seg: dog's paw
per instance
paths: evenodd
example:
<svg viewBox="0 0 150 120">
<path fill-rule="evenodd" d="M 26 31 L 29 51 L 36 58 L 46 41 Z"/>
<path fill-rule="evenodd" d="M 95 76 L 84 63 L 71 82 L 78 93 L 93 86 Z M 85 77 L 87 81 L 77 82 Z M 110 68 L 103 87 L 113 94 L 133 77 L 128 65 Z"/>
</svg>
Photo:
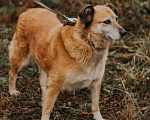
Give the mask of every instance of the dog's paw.
<svg viewBox="0 0 150 120">
<path fill-rule="evenodd" d="M 95 120 L 105 120 L 107 119 L 99 118 L 95 118 Z"/>
<path fill-rule="evenodd" d="M 10 95 L 14 95 L 17 96 L 21 93 L 20 92 L 16 90 L 11 90 L 13 91 L 9 91 Z"/>
<path fill-rule="evenodd" d="M 103 119 L 99 111 L 95 112 L 93 112 L 94 116 L 94 119 L 97 120 L 106 120 L 104 119 Z"/>
</svg>

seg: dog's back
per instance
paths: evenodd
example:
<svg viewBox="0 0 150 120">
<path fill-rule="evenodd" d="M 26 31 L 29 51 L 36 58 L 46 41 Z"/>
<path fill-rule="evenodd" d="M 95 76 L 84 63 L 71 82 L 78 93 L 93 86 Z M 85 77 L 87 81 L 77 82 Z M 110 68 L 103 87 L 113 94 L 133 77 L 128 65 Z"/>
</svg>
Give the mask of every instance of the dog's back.
<svg viewBox="0 0 150 120">
<path fill-rule="evenodd" d="M 17 26 L 17 31 L 15 32 L 19 31 L 20 33 L 20 31 L 24 32 L 24 35 L 27 39 L 31 37 L 31 38 L 35 35 L 41 34 L 42 35 L 41 31 L 46 32 L 48 32 L 57 25 L 61 24 L 62 23 L 58 20 L 57 15 L 57 14 L 51 12 L 45 9 L 39 8 L 32 8 L 34 9 L 30 9 L 20 15 Z"/>
</svg>

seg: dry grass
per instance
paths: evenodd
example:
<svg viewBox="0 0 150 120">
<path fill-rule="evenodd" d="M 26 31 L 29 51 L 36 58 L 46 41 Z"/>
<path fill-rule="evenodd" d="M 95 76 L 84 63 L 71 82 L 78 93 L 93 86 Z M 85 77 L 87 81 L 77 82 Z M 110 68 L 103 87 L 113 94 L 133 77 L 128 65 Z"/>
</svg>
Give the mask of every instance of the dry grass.
<svg viewBox="0 0 150 120">
<path fill-rule="evenodd" d="M 150 2 L 147 0 L 129 0 L 125 1 L 117 0 L 111 0 L 119 9 L 120 13 L 120 17 L 119 21 L 122 26 L 128 31 L 127 37 L 119 41 L 116 41 L 112 47 L 110 48 L 110 52 L 108 58 L 104 77 L 102 87 L 99 106 L 103 117 L 112 120 L 150 120 L 150 6 Z M 15 30 L 16 21 L 11 23 L 4 23 L 0 25 L 0 90 L 0 97 L 1 101 L 0 106 L 0 120 L 20 120 L 41 119 L 41 92 L 38 80 L 39 73 L 38 72 L 38 68 L 34 60 L 31 61 L 30 65 L 29 65 L 19 73 L 17 84 L 17 88 L 21 93 L 18 97 L 10 96 L 8 92 L 8 73 L 10 69 L 10 64 L 8 58 L 8 51 L 7 47 L 11 40 L 13 34 Z M 81 90 L 75 91 L 69 92 L 65 91 L 60 93 L 54 107 L 51 119 L 72 120 L 92 120 L 91 105 L 91 100 L 90 91 L 86 88 Z M 98 0 L 92 1 L 91 0 L 75 1 L 75 3 L 70 4 L 74 0 L 62 0 L 64 1 L 57 4 L 51 6 L 53 9 L 61 11 L 70 17 L 75 17 L 79 9 L 87 3 L 97 4 Z M 7 6 L 5 3 L 5 7 L 3 5 L 3 9 Z"/>
</svg>

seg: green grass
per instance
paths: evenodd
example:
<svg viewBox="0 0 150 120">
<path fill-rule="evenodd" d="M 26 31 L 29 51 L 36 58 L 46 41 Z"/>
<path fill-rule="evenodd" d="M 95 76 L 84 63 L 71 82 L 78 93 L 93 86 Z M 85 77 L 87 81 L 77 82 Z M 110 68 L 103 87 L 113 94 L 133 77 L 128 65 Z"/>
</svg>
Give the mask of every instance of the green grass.
<svg viewBox="0 0 150 120">
<path fill-rule="evenodd" d="M 150 9 L 145 6 L 150 4 L 149 0 L 133 0 L 128 2 L 126 1 L 122 1 L 122 10 L 123 16 L 120 15 L 119 23 L 128 31 L 126 38 L 115 42 L 110 49 L 110 50 L 106 66 L 105 74 L 103 80 L 99 104 L 102 116 L 107 119 L 114 120 L 150 120 Z M 8 46 L 12 38 L 13 34 L 15 30 L 16 21 L 12 23 L 6 23 L 0 24 L 0 91 L 0 120 L 21 120 L 40 119 L 42 110 L 41 103 L 41 92 L 39 83 L 38 78 L 39 75 L 38 68 L 34 60 L 24 69 L 19 73 L 16 88 L 22 93 L 18 96 L 10 96 L 8 92 L 8 80 L 9 76 L 8 75 L 10 68 L 10 64 L 8 58 Z M 69 92 L 65 91 L 60 93 L 56 101 L 53 111 L 51 115 L 51 119 L 62 120 L 92 120 L 91 103 L 91 99 L 90 92 L 86 87 L 85 89 Z M 65 0 L 58 4 L 51 6 L 56 10 L 59 5 L 59 10 L 66 14 L 68 16 L 76 16 L 77 10 L 86 4 L 85 1 L 81 1 L 74 6 L 70 6 L 65 8 L 62 6 L 65 4 L 70 5 Z M 112 1 L 117 7 L 116 0 L 112 0 Z M 70 7 L 72 7 L 73 10 L 69 12 Z M 94 1 L 93 4 L 96 4 L 97 0 Z"/>
</svg>

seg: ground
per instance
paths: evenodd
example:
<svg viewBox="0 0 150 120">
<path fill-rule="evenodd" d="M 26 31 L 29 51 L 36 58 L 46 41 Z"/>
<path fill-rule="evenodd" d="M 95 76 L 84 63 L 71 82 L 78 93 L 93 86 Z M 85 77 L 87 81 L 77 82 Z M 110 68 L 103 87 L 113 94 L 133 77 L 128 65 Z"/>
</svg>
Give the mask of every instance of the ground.
<svg viewBox="0 0 150 120">
<path fill-rule="evenodd" d="M 149 0 L 125 0 L 111 0 L 110 2 L 114 4 L 118 9 L 120 13 L 119 16 L 119 23 L 127 30 L 127 34 L 125 38 L 121 40 L 115 42 L 110 49 L 108 59 L 106 65 L 105 76 L 104 74 L 103 80 L 99 103 L 100 110 L 103 117 L 110 120 L 150 120 L 150 4 Z M 8 58 L 8 46 L 11 40 L 16 28 L 17 21 L 19 14 L 27 9 L 34 7 L 39 7 L 39 6 L 30 1 L 22 0 L 8 0 L 10 1 L 3 0 L 0 4 L 0 73 L 0 120 L 21 120 L 40 119 L 42 107 L 41 106 L 41 91 L 38 79 L 39 75 L 38 68 L 35 61 L 31 59 L 31 63 L 19 73 L 16 86 L 21 94 L 18 96 L 9 96 L 8 89 L 9 83 L 8 81 L 9 77 L 8 75 L 11 65 Z M 91 104 L 91 100 L 90 91 L 86 88 L 84 89 L 70 92 L 64 91 L 60 93 L 56 101 L 53 111 L 51 115 L 51 119 L 62 120 L 92 120 Z M 109 2 L 109 0 L 104 0 L 100 1 L 96 0 L 85 0 L 81 1 L 77 0 L 58 0 L 54 2 L 48 2 L 51 0 L 42 0 L 45 4 L 57 11 L 60 11 L 69 17 L 76 17 L 80 9 L 88 3 L 95 5 L 100 3 L 101 4 L 105 4 L 105 2 Z M 59 20 L 62 20 L 61 16 Z"/>
</svg>

